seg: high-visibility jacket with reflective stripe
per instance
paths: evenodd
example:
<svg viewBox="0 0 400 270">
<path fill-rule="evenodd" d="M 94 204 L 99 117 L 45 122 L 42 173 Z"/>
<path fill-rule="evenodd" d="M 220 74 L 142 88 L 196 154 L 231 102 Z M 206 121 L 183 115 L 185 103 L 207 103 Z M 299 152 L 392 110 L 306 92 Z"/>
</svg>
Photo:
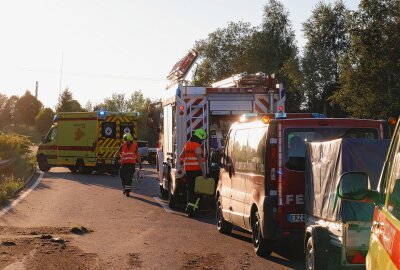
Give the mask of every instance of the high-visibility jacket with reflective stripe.
<svg viewBox="0 0 400 270">
<path fill-rule="evenodd" d="M 192 142 L 190 141 L 188 142 L 187 142 L 184 148 L 184 169 L 187 171 L 194 171 L 201 170 L 201 168 L 196 156 L 195 152 L 196 148 L 200 148 L 201 150 L 202 161 L 204 161 L 204 154 L 200 144 L 196 142 Z"/>
<path fill-rule="evenodd" d="M 137 144 L 132 142 L 129 148 L 127 143 L 123 143 L 122 145 L 121 164 L 136 164 L 137 158 Z"/>
</svg>

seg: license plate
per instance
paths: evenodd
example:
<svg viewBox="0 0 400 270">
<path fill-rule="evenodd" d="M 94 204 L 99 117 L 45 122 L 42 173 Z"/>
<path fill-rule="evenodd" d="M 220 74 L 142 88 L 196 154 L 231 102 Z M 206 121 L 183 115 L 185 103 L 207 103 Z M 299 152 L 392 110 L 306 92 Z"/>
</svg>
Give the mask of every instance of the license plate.
<svg viewBox="0 0 400 270">
<path fill-rule="evenodd" d="M 292 223 L 301 223 L 305 222 L 305 214 L 288 214 L 288 221 Z"/>
</svg>

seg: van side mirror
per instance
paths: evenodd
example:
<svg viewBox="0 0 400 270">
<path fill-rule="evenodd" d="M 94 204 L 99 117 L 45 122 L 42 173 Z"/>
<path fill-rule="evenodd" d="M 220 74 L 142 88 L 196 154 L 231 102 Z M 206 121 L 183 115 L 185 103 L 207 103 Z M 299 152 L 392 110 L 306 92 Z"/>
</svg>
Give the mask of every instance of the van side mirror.
<svg viewBox="0 0 400 270">
<path fill-rule="evenodd" d="M 349 172 L 343 174 L 340 179 L 337 189 L 337 194 L 339 198 L 346 200 L 358 201 L 362 201 L 366 199 L 368 194 L 368 188 L 369 178 L 367 173 L 363 172 Z"/>
</svg>

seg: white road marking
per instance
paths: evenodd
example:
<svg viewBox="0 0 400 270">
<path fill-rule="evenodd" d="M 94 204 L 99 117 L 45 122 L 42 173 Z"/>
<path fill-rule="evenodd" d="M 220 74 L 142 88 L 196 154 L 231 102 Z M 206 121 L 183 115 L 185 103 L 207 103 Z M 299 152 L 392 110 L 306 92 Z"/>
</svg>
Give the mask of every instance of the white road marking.
<svg viewBox="0 0 400 270">
<path fill-rule="evenodd" d="M 184 215 L 184 213 L 172 210 L 168 205 L 159 198 L 157 197 L 153 197 L 154 200 L 168 213 L 175 213 L 180 215 Z"/>
<path fill-rule="evenodd" d="M 40 172 L 40 175 L 34 184 L 30 187 L 22 194 L 15 200 L 0 211 L 0 217 L 1 217 L 5 214 L 22 200 L 40 183 L 43 178 L 44 174 L 43 172 Z"/>
</svg>

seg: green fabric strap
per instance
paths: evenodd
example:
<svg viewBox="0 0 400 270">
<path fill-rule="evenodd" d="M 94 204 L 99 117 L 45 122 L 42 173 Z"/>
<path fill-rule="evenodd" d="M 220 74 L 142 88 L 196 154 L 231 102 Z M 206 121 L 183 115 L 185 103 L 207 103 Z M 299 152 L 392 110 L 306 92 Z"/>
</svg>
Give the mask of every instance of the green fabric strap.
<svg viewBox="0 0 400 270">
<path fill-rule="evenodd" d="M 188 203 L 188 206 L 190 206 L 194 209 L 192 210 L 196 210 L 198 207 L 199 209 L 198 204 L 200 200 L 200 198 L 197 198 L 196 203 L 195 204 L 191 203 Z"/>
</svg>

